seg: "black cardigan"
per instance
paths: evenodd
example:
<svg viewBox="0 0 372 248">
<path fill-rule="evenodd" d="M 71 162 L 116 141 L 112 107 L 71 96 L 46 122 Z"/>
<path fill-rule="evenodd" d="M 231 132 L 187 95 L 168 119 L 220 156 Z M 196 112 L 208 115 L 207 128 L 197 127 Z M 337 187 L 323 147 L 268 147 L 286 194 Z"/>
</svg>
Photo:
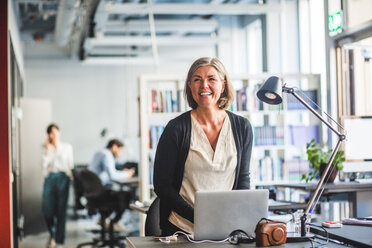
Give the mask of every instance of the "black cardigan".
<svg viewBox="0 0 372 248">
<path fill-rule="evenodd" d="M 154 188 L 155 192 L 160 199 L 160 227 L 162 228 L 166 226 L 170 213 L 172 210 L 193 223 L 194 213 L 193 208 L 181 197 L 179 193 L 183 179 L 185 163 L 189 151 L 191 135 L 191 110 L 169 121 L 160 138 L 155 156 L 154 173 Z M 226 111 L 230 119 L 233 134 L 236 146 L 237 154 L 237 162 L 235 180 L 233 185 L 233 189 L 248 189 L 250 184 L 249 169 L 252 147 L 253 134 L 250 122 L 245 118 L 232 113 L 231 111 Z"/>
</svg>

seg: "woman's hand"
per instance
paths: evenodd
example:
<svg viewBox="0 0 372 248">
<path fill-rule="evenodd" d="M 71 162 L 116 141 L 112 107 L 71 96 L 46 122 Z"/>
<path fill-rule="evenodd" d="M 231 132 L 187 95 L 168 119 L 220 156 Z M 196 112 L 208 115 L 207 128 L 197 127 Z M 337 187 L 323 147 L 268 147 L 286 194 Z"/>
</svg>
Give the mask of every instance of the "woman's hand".
<svg viewBox="0 0 372 248">
<path fill-rule="evenodd" d="M 48 156 L 52 149 L 52 144 L 50 142 L 49 138 L 47 138 L 45 144 L 45 154 L 44 152 L 45 156 Z"/>
</svg>

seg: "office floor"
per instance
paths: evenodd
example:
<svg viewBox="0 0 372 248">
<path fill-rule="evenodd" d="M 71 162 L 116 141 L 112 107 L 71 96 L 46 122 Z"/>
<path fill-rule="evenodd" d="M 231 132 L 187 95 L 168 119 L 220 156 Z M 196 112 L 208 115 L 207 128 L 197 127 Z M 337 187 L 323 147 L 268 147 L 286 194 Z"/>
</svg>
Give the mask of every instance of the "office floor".
<svg viewBox="0 0 372 248">
<path fill-rule="evenodd" d="M 66 236 L 64 248 L 75 248 L 79 243 L 88 242 L 92 240 L 96 235 L 88 231 L 90 230 L 100 228 L 97 224 L 98 216 L 94 216 L 89 218 L 81 218 L 75 219 L 71 217 L 68 220 L 66 224 Z M 49 232 L 45 232 L 35 235 L 31 235 L 25 236 L 23 240 L 19 244 L 19 248 L 41 248 L 46 247 L 46 243 L 49 236 Z M 124 214 L 121 221 L 131 231 L 130 236 L 139 236 L 139 214 L 135 211 L 131 210 L 127 210 Z"/>
</svg>

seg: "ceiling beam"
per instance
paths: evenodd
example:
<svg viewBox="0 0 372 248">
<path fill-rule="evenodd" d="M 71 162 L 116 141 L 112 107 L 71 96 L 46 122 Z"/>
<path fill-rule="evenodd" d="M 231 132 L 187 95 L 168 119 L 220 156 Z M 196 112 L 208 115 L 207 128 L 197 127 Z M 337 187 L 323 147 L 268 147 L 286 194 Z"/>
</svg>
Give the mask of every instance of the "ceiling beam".
<svg viewBox="0 0 372 248">
<path fill-rule="evenodd" d="M 155 20 L 155 27 L 157 32 L 178 32 L 181 30 L 185 32 L 210 33 L 215 31 L 218 26 L 218 21 L 216 20 L 190 19 L 192 20 Z M 150 28 L 148 20 L 130 20 L 125 22 L 121 21 L 107 21 L 103 31 L 113 33 L 136 32 L 149 32 Z"/>
<path fill-rule="evenodd" d="M 280 12 L 281 8 L 280 4 L 275 3 L 263 4 L 174 4 L 176 3 L 168 4 L 149 4 L 145 3 L 141 4 L 123 3 L 118 3 L 108 2 L 105 6 L 105 11 L 111 14 L 146 14 L 150 12 L 154 14 L 168 14 L 175 15 L 179 14 L 214 15 L 252 15 L 265 14 L 271 12 Z"/>
<path fill-rule="evenodd" d="M 86 59 L 81 61 L 82 66 L 83 65 L 134 65 L 152 65 L 154 64 L 154 60 L 152 56 L 146 57 L 136 57 L 132 58 L 118 57 L 89 57 L 89 55 Z M 160 59 L 160 64 L 173 64 L 176 62 L 188 62 L 193 61 L 194 58 L 176 57 L 178 58 L 174 58 Z"/>
<path fill-rule="evenodd" d="M 125 37 L 111 37 L 91 38 L 87 38 L 85 44 L 85 48 L 88 49 L 97 46 L 128 46 L 132 45 L 141 46 L 150 46 L 152 45 L 150 37 L 146 37 L 140 36 L 136 37 L 132 36 Z M 215 37 L 199 37 L 201 36 L 196 37 L 192 36 L 186 37 L 173 37 L 175 36 L 169 37 L 170 36 L 165 37 L 161 37 L 157 36 L 157 42 L 159 46 L 181 46 L 190 45 L 207 46 L 216 44 L 220 42 L 227 41 L 227 40 Z"/>
</svg>

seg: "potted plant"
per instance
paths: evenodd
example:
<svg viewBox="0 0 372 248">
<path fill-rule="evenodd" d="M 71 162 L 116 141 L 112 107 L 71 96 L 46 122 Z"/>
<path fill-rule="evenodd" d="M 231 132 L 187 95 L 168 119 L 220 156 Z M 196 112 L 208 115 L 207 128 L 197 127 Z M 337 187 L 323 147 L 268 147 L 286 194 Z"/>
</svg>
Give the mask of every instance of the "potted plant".
<svg viewBox="0 0 372 248">
<path fill-rule="evenodd" d="M 321 148 L 319 144 L 315 143 L 315 139 L 312 139 L 306 146 L 306 152 L 309 163 L 310 168 L 310 172 L 307 174 L 303 174 L 301 180 L 306 180 L 306 182 L 310 181 L 315 178 L 319 175 L 321 176 L 328 162 L 330 156 L 333 150 L 331 149 L 325 151 Z M 332 164 L 336 168 L 334 169 L 330 168 L 328 172 L 327 178 L 329 176 L 328 182 L 333 182 L 338 172 L 342 170 L 343 166 L 342 164 L 345 160 L 344 151 L 338 151 L 336 154 Z"/>
</svg>

